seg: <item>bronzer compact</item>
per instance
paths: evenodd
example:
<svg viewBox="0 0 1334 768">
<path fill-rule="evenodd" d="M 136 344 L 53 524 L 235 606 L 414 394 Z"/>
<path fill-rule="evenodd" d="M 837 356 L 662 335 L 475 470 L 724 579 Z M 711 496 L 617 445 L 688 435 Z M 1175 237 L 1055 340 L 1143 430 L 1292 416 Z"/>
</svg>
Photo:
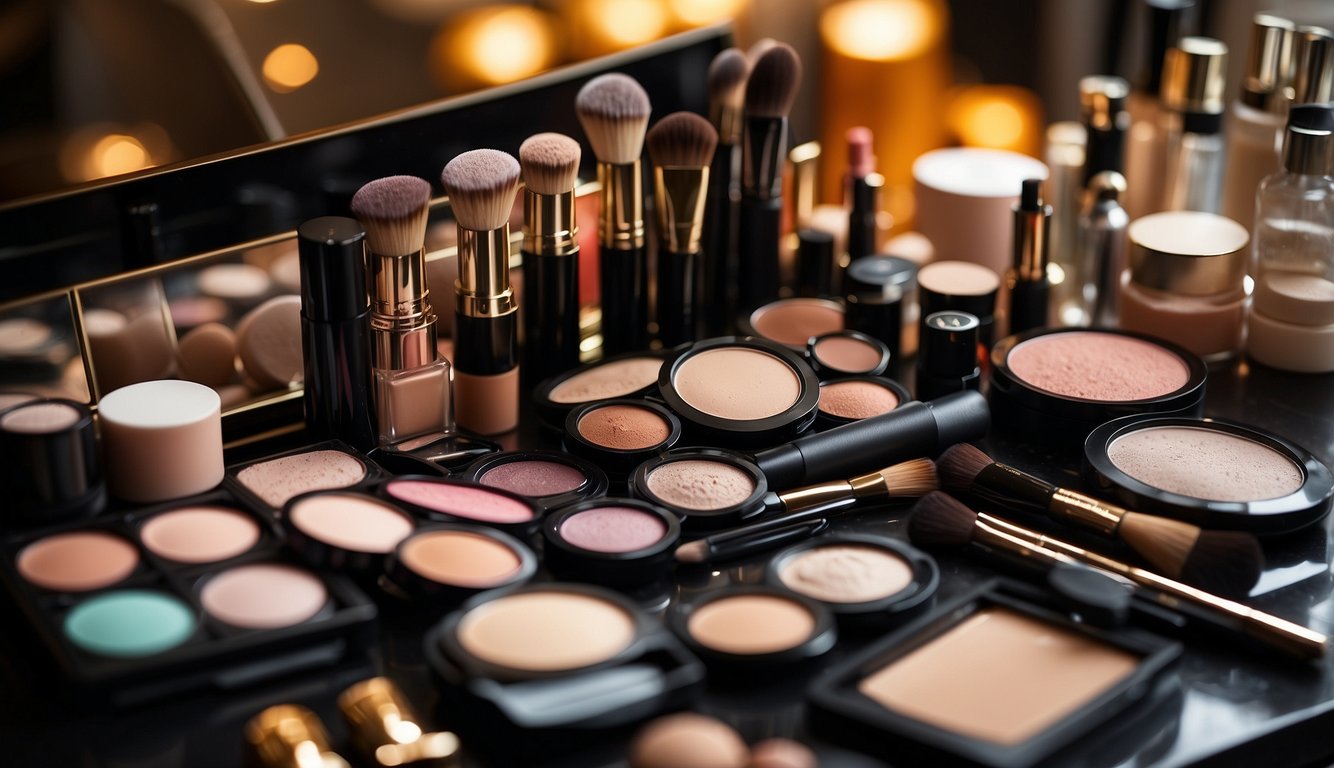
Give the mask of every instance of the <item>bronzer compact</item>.
<svg viewBox="0 0 1334 768">
<path fill-rule="evenodd" d="M 377 609 L 345 576 L 311 571 L 286 556 L 271 521 L 237 505 L 227 494 L 217 492 L 83 524 L 48 529 L 5 541 L 0 576 L 69 679 L 92 699 L 125 706 L 199 689 L 238 687 L 304 668 L 333 664 L 370 644 Z"/>
<path fill-rule="evenodd" d="M 658 621 L 615 592 L 586 585 L 546 583 L 479 595 L 452 613 L 428 633 L 423 644 L 427 660 L 441 684 L 442 706 L 452 726 L 465 740 L 504 757 L 513 765 L 523 756 L 550 755 L 607 737 L 608 729 L 628 727 L 654 715 L 686 706 L 703 683 L 704 669 Z"/>
<path fill-rule="evenodd" d="M 1315 523 L 1328 514 L 1334 494 L 1334 475 L 1314 454 L 1284 438 L 1260 429 L 1227 420 L 1174 417 L 1131 418 L 1112 421 L 1091 432 L 1085 444 L 1085 464 L 1091 484 L 1108 491 L 1128 507 L 1181 519 L 1208 528 L 1244 529 L 1259 535 L 1286 533 Z"/>
<path fill-rule="evenodd" d="M 1072 620 L 1071 612 L 1046 593 L 1027 586 L 990 584 L 889 635 L 827 671 L 808 691 L 809 722 L 818 735 L 903 764 L 1015 767 L 1034 765 L 1058 753 L 1069 762 L 1088 743 L 1123 726 L 1172 692 L 1176 684 L 1174 668 L 1182 647 L 1134 628 L 1102 628 Z"/>
</svg>

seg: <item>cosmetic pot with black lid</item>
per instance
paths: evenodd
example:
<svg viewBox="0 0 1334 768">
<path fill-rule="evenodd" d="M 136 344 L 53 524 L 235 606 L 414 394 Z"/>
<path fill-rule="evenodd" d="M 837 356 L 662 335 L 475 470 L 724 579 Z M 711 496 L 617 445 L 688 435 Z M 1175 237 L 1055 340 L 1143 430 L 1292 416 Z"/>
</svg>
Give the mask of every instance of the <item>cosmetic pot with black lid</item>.
<svg viewBox="0 0 1334 768">
<path fill-rule="evenodd" d="M 617 587 L 643 585 L 664 577 L 672 568 L 674 551 L 680 536 L 681 525 L 676 516 L 662 507 L 635 499 L 601 498 L 574 504 L 556 511 L 547 517 L 543 525 L 544 543 L 544 563 L 556 577 Z"/>
<path fill-rule="evenodd" d="M 884 373 L 891 363 L 891 350 L 883 341 L 869 334 L 854 330 L 844 330 L 813 337 L 807 344 L 806 359 L 821 380 L 857 375 L 878 376 Z"/>
<path fill-rule="evenodd" d="M 399 543 L 385 562 L 381 585 L 384 590 L 411 605 L 423 600 L 430 605 L 456 604 L 485 591 L 509 588 L 529 581 L 537 571 L 538 559 L 532 550 L 519 540 L 501 531 L 480 526 L 461 524 L 433 524 L 419 528 Z"/>
<path fill-rule="evenodd" d="M 918 268 L 912 260 L 894 256 L 881 254 L 856 258 L 850 263 L 843 276 L 845 300 L 845 328 L 861 331 L 881 340 L 889 347 L 892 357 L 897 358 L 903 353 L 902 338 L 906 312 L 916 307 L 914 293 Z M 914 321 L 915 315 L 907 319 Z"/>
<path fill-rule="evenodd" d="M 1328 515 L 1334 495 L 1334 474 L 1314 454 L 1285 438 L 1253 426 L 1223 419 L 1151 415 L 1114 419 L 1092 431 L 1084 445 L 1084 470 L 1090 484 L 1132 509 L 1183 520 L 1208 529 L 1244 530 L 1260 536 L 1283 534 L 1312 525 Z"/>
<path fill-rule="evenodd" d="M 594 463 L 567 452 L 547 450 L 523 450 L 498 453 L 482 457 L 468 466 L 458 475 L 459 479 L 521 494 L 548 511 L 579 502 L 604 496 L 608 492 L 609 482 L 606 473 Z"/>
<path fill-rule="evenodd" d="M 916 392 L 919 399 L 927 400 L 946 394 L 970 389 L 976 391 L 980 389 L 981 371 L 977 359 L 979 320 L 967 312 L 947 310 L 930 314 L 923 323 L 916 371 Z"/>
<path fill-rule="evenodd" d="M 692 600 L 677 602 L 667 616 L 667 624 L 709 668 L 712 679 L 739 683 L 782 670 L 786 674 L 827 653 L 837 642 L 837 629 L 831 611 L 822 603 L 786 589 L 762 585 L 741 585 L 706 593 Z"/>
<path fill-rule="evenodd" d="M 1101 763 L 1118 742 L 1153 738 L 1180 688 L 1175 668 L 1182 651 L 1181 645 L 1133 627 L 1117 625 L 1102 592 L 1071 580 L 1060 593 L 1006 580 L 993 580 L 915 619 L 828 669 L 807 691 L 807 722 L 817 737 L 905 765 L 960 765 L 1017 768 L 1055 762 L 1067 764 Z M 1086 612 L 1113 619 L 1102 626 L 1082 620 Z"/>
<path fill-rule="evenodd" d="M 819 395 L 817 376 L 798 354 L 780 344 L 757 338 L 719 337 L 698 342 L 665 363 L 659 377 L 660 396 L 687 426 L 688 438 L 699 444 L 712 444 L 727 447 L 750 447 L 770 445 L 794 438 L 808 428 L 815 418 Z"/>
<path fill-rule="evenodd" d="M 768 485 L 765 475 L 755 463 L 741 454 L 719 449 L 679 448 L 669 451 L 638 466 L 630 475 L 628 484 L 631 495 L 670 510 L 680 521 L 680 526 L 689 531 L 716 530 L 738 526 L 764 512 Z"/>
<path fill-rule="evenodd" d="M 0 456 L 5 457 L 0 467 L 0 484 L 5 490 L 4 512 L 0 516 L 0 527 L 6 528 L 54 522 L 71 518 L 95 516 L 107 506 L 107 491 L 101 465 L 92 412 L 84 404 L 64 399 L 34 399 L 14 405 L 0 412 Z"/>
<path fill-rule="evenodd" d="M 658 620 L 617 592 L 592 585 L 551 582 L 477 595 L 426 633 L 423 644 L 426 660 L 440 685 L 441 709 L 453 730 L 501 765 L 531 764 L 588 744 L 604 742 L 615 729 L 628 729 L 651 716 L 687 707 L 702 687 L 705 669 Z"/>
<path fill-rule="evenodd" d="M 641 463 L 674 446 L 682 437 L 682 423 L 675 414 L 660 404 L 644 400 L 618 399 L 590 403 L 571 410 L 566 419 L 566 428 L 563 445 L 567 451 L 595 463 L 613 475 L 622 475 Z"/>
</svg>

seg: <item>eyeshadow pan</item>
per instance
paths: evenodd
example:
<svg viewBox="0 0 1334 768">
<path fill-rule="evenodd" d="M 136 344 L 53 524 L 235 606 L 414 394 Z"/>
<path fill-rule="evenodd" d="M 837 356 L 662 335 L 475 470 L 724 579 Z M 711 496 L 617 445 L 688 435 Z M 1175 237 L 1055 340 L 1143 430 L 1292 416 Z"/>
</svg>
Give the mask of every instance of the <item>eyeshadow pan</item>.
<svg viewBox="0 0 1334 768">
<path fill-rule="evenodd" d="M 650 492 L 663 501 L 674 506 L 694 510 L 711 510 L 722 509 L 740 504 L 750 497 L 755 489 L 755 481 L 748 473 L 726 462 L 701 459 L 672 461 L 655 469 L 647 476 L 646 483 Z"/>
<path fill-rule="evenodd" d="M 72 427 L 81 420 L 82 414 L 78 409 L 64 403 L 46 402 L 39 402 L 15 408 L 0 417 L 0 428 L 8 431 L 29 434 L 50 434 Z"/>
<path fill-rule="evenodd" d="M 249 550 L 260 540 L 260 529 L 256 522 L 243 513 L 222 507 L 203 506 L 182 508 L 154 516 L 143 525 L 139 533 L 140 539 L 148 550 L 165 559 L 186 563 L 203 563 L 214 562 L 237 556 Z"/>
<path fill-rule="evenodd" d="M 19 553 L 16 565 L 21 576 L 31 583 L 50 590 L 78 592 L 103 588 L 121 581 L 133 572 L 139 560 L 137 549 L 122 537 L 99 531 L 76 531 L 52 535 L 29 544 Z"/>
<path fill-rule="evenodd" d="M 552 402 L 571 405 L 600 400 L 623 397 L 639 391 L 655 383 L 663 362 L 659 357 L 633 357 L 592 367 L 575 375 L 553 388 L 548 396 Z"/>
<path fill-rule="evenodd" d="M 1189 381 L 1190 369 L 1178 355 L 1152 342 L 1122 335 L 1089 331 L 1063 333 L 1041 336 L 1022 342 L 1010 351 L 1006 363 L 1014 375 L 1034 387 L 1061 396 L 1090 400 L 1123 402 L 1160 397 L 1182 388 Z"/>
<path fill-rule="evenodd" d="M 783 584 L 794 591 L 819 600 L 838 603 L 859 603 L 882 599 L 903 590 L 913 582 L 914 575 L 911 565 L 902 558 L 884 549 L 868 546 L 833 545 L 811 548 L 790 559 L 783 567 L 779 575 Z"/>
<path fill-rule="evenodd" d="M 415 573 L 439 583 L 480 589 L 497 586 L 510 580 L 520 569 L 522 562 L 518 554 L 511 548 L 492 538 L 474 533 L 450 530 L 446 531 L 425 531 L 406 540 L 398 552 L 402 562 Z"/>
<path fill-rule="evenodd" d="M 886 709 L 956 734 L 1007 746 L 1022 743 L 1049 728 L 1135 671 L 1141 657 L 1080 633 L 1002 608 L 983 609 L 924 645 L 896 659 L 859 682 L 857 690 Z"/>
<path fill-rule="evenodd" d="M 865 419 L 893 411 L 900 403 L 898 395 L 886 387 L 867 380 L 850 380 L 826 383 L 820 389 L 819 410 L 827 414 L 846 419 Z"/>
<path fill-rule="evenodd" d="M 879 366 L 882 354 L 881 350 L 870 344 L 857 338 L 846 336 L 829 336 L 818 341 L 813 348 L 814 354 L 821 364 L 846 372 L 860 372 L 873 370 Z"/>
<path fill-rule="evenodd" d="M 322 581 L 309 572 L 285 565 L 261 563 L 236 567 L 209 578 L 200 593 L 200 601 L 207 613 L 226 624 L 238 627 L 260 629 L 288 627 L 304 622 L 317 614 L 328 601 L 328 592 Z"/>
<path fill-rule="evenodd" d="M 1283 497 L 1300 489 L 1304 481 L 1303 470 L 1286 456 L 1264 444 L 1225 432 L 1203 428 L 1180 426 L 1161 426 L 1132 431 L 1114 440 L 1107 448 L 1108 456 L 1116 467 L 1129 476 L 1146 484 L 1169 492 L 1206 500 L 1244 502 Z"/>
<path fill-rule="evenodd" d="M 440 513 L 481 522 L 505 524 L 527 522 L 535 515 L 530 507 L 512 498 L 480 488 L 454 483 L 407 480 L 394 480 L 386 486 L 387 492 L 395 498 Z"/>
<path fill-rule="evenodd" d="M 698 643 L 715 651 L 744 655 L 756 655 L 780 652 L 796 647 L 810 638 L 816 627 L 816 619 L 806 607 L 796 601 L 772 595 L 741 594 L 714 599 L 696 609 L 690 616 L 687 623 L 688 630 Z"/>
<path fill-rule="evenodd" d="M 648 449 L 667 440 L 671 433 L 671 426 L 662 416 L 647 408 L 625 404 L 615 404 L 589 410 L 578 422 L 578 431 L 582 437 L 602 447 L 615 450 L 631 451 Z"/>
<path fill-rule="evenodd" d="M 195 631 L 196 621 L 192 609 L 176 597 L 149 590 L 118 590 L 99 595 L 79 604 L 66 617 L 63 630 L 70 641 L 82 650 L 106 656 L 129 658 L 153 655 L 178 646 L 190 638 Z"/>
<path fill-rule="evenodd" d="M 392 551 L 399 542 L 410 534 L 415 526 L 413 520 L 405 513 L 385 503 L 366 497 L 343 493 L 329 493 L 305 497 L 293 504 L 287 513 L 291 523 L 303 533 L 320 542 L 350 551 L 383 554 Z"/>
<path fill-rule="evenodd" d="M 591 551 L 607 553 L 627 553 L 645 549 L 660 541 L 667 532 L 667 526 L 660 518 L 641 510 L 630 507 L 602 506 L 580 511 L 564 520 L 559 529 L 561 536 L 570 543 Z"/>
<path fill-rule="evenodd" d="M 804 348 L 809 338 L 844 329 L 844 313 L 832 302 L 819 299 L 786 299 L 773 302 L 756 310 L 752 316 L 752 325 L 757 334 L 785 345 Z"/>
<path fill-rule="evenodd" d="M 755 349 L 742 347 L 721 347 L 706 350 L 691 356 L 679 365 L 674 375 L 674 386 L 680 397 L 690 406 L 706 414 L 732 420 L 756 420 L 777 416 L 795 404 L 801 395 L 801 380 L 788 364 L 775 355 Z"/>
<path fill-rule="evenodd" d="M 600 598 L 575 592 L 544 590 L 505 595 L 486 602 L 468 611 L 459 622 L 456 632 L 459 643 L 470 654 L 484 661 L 518 670 L 552 672 L 576 669 L 609 660 L 630 645 L 636 635 L 635 619 L 619 606 Z"/>
<path fill-rule="evenodd" d="M 278 458 L 252 465 L 241 470 L 236 479 L 265 503 L 274 508 L 280 508 L 293 497 L 309 491 L 349 487 L 364 479 L 367 473 L 366 466 L 356 457 L 339 450 L 319 450 Z"/>
<path fill-rule="evenodd" d="M 541 460 L 521 460 L 508 462 L 494 466 L 478 477 L 478 482 L 530 497 L 538 498 L 572 492 L 584 485 L 588 479 L 584 473 L 575 467 L 560 462 Z"/>
</svg>

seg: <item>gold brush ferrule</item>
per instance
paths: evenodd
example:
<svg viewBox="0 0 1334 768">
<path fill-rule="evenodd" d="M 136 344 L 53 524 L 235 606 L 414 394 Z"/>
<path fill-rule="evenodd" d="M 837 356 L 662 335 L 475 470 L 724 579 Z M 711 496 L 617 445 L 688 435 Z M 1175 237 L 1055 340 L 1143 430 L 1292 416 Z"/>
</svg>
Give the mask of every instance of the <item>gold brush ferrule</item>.
<svg viewBox="0 0 1334 768">
<path fill-rule="evenodd" d="M 525 252 L 543 256 L 569 256 L 578 252 L 578 230 L 575 217 L 575 196 L 574 191 L 552 195 L 540 194 L 525 188 L 524 193 L 524 220 L 522 248 Z"/>
<path fill-rule="evenodd" d="M 308 709 L 299 705 L 284 704 L 269 707 L 251 718 L 246 725 L 246 739 L 251 752 L 258 764 L 267 768 L 348 768 L 348 764 L 342 757 L 331 751 L 329 737 L 318 717 Z"/>
<path fill-rule="evenodd" d="M 1041 211 L 1027 211 L 1017 208 L 1014 214 L 1014 267 L 1017 278 L 1025 282 L 1039 281 L 1046 278 L 1047 246 L 1046 241 L 1052 206 L 1043 204 Z"/>
<path fill-rule="evenodd" d="M 600 244 L 605 249 L 627 251 L 641 249 L 645 244 L 645 223 L 643 211 L 643 199 L 641 161 L 637 160 L 628 164 L 614 164 L 599 162 L 597 168 L 601 192 L 599 199 Z"/>
<path fill-rule="evenodd" d="M 1079 524 L 1109 536 L 1114 535 L 1126 513 L 1123 509 L 1073 491 L 1058 488 L 1049 500 L 1048 511 L 1055 517 L 1072 520 Z"/>
<path fill-rule="evenodd" d="M 424 249 L 407 255 L 393 256 L 372 253 L 369 258 L 371 297 L 370 323 L 373 333 L 374 366 L 384 370 L 402 370 L 416 368 L 436 360 L 436 317 L 429 300 L 429 291 L 425 283 Z"/>
<path fill-rule="evenodd" d="M 701 248 L 709 169 L 705 167 L 659 167 L 654 170 L 656 200 L 661 233 L 668 251 L 674 253 L 698 253 Z"/>
<path fill-rule="evenodd" d="M 386 768 L 407 765 L 431 766 L 435 768 L 453 768 L 460 764 L 460 744 L 458 738 L 451 732 L 426 732 L 395 685 L 386 678 L 376 677 L 354 685 L 339 695 L 338 705 L 350 726 L 353 738 L 359 749 L 377 765 Z"/>
<path fill-rule="evenodd" d="M 464 315 L 471 317 L 496 317 L 514 312 L 517 308 L 509 278 L 509 229 L 506 225 L 496 230 L 478 231 L 458 227 L 458 279 L 456 287 L 458 309 Z"/>
<path fill-rule="evenodd" d="M 848 481 L 836 481 L 810 486 L 778 494 L 785 510 L 789 512 L 805 509 L 852 497 L 858 499 L 874 498 L 887 495 L 889 490 L 882 475 L 878 472 L 856 477 Z"/>
</svg>

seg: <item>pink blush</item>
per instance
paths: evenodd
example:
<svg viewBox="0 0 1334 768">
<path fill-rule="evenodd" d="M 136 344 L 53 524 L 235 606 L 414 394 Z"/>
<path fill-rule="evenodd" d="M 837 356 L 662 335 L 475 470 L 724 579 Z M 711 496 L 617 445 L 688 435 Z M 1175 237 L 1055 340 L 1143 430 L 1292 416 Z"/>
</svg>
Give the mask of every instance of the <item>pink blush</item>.
<svg viewBox="0 0 1334 768">
<path fill-rule="evenodd" d="M 1006 362 L 1013 375 L 1033 387 L 1060 396 L 1106 402 L 1126 402 L 1160 397 L 1176 391 L 1188 383 L 1189 370 L 1185 362 L 1175 353 L 1149 341 L 1110 333 L 1090 331 L 1051 334 L 1034 338 L 1019 344 L 1009 353 Z"/>
<path fill-rule="evenodd" d="M 596 507 L 572 515 L 560 525 L 559 534 L 569 543 L 587 550 L 606 553 L 625 553 L 638 551 L 651 546 L 662 539 L 667 533 L 667 525 L 659 518 L 641 510 L 628 507 Z"/>
<path fill-rule="evenodd" d="M 434 511 L 458 517 L 491 523 L 523 523 L 533 518 L 532 508 L 509 497 L 485 489 L 450 483 L 404 480 L 391 482 L 387 488 L 388 493 L 396 499 Z"/>
</svg>

